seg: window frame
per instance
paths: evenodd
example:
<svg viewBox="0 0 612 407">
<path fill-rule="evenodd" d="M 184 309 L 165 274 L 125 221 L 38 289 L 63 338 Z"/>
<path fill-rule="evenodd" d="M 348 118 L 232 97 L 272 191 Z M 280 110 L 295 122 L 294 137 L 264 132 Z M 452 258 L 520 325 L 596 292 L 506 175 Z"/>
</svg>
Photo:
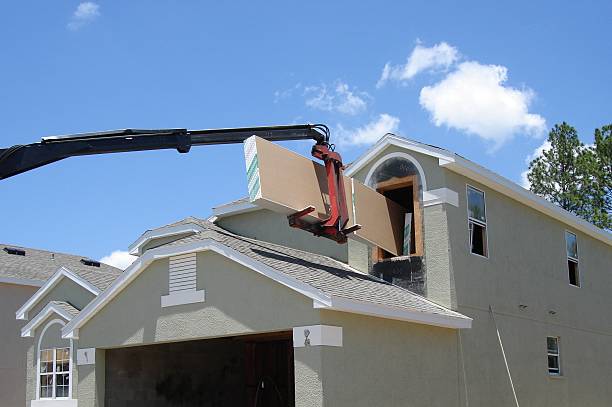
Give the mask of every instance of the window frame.
<svg viewBox="0 0 612 407">
<path fill-rule="evenodd" d="M 563 375 L 562 370 L 561 359 L 560 340 L 560 336 L 547 336 L 546 339 L 547 366 L 548 375 L 552 377 L 562 377 Z M 557 361 L 557 372 L 551 372 L 551 368 L 548 362 L 548 357 L 556 357 Z M 551 353 L 548 347 L 548 339 L 555 339 L 556 343 L 556 353 Z"/>
<path fill-rule="evenodd" d="M 489 259 L 490 255 L 490 250 L 488 238 L 489 233 L 488 232 L 489 228 L 487 214 L 486 193 L 485 191 L 466 183 L 466 211 L 467 215 L 468 245 L 468 252 L 473 255 L 480 257 L 480 258 Z M 484 210 L 485 223 L 481 220 L 474 218 L 470 216 L 469 199 L 469 190 L 470 188 L 474 190 L 483 194 Z M 484 228 L 485 232 L 485 255 L 478 254 L 472 251 L 472 234 L 470 230 L 470 223 L 474 223 Z"/>
<path fill-rule="evenodd" d="M 420 175 L 414 174 L 401 177 L 393 177 L 387 180 L 377 183 L 375 190 L 379 193 L 384 195 L 384 192 L 405 188 L 411 188 L 413 196 L 413 207 L 412 220 L 414 232 L 414 242 L 415 250 L 413 253 L 405 254 L 403 252 L 402 256 L 407 256 L 422 257 L 424 254 L 424 244 L 422 218 L 422 214 L 421 193 L 420 194 L 421 184 Z M 384 249 L 377 247 L 373 252 L 373 261 L 378 262 L 384 259 Z"/>
<path fill-rule="evenodd" d="M 38 341 L 36 361 L 37 361 L 36 366 L 37 370 L 36 375 L 36 391 L 35 400 L 72 400 L 73 377 L 72 373 L 73 367 L 73 340 L 70 338 L 69 346 L 65 346 L 56 348 L 41 348 L 41 345 L 46 333 L 47 329 L 54 324 L 58 324 L 63 327 L 65 326 L 65 322 L 59 319 L 55 319 L 48 322 L 42 330 Z M 56 397 L 56 375 L 66 373 L 68 374 L 68 396 Z M 53 369 L 53 373 L 41 373 L 41 353 L 46 350 L 53 350 L 53 358 L 52 363 Z M 68 368 L 67 372 L 57 372 L 57 349 L 68 349 Z M 52 375 L 52 397 L 41 397 L 41 379 L 42 375 L 48 376 Z"/>
<path fill-rule="evenodd" d="M 582 276 L 579 259 L 578 238 L 577 234 L 571 231 L 566 229 L 564 232 L 564 241 L 566 257 L 566 268 L 567 272 L 568 284 L 572 287 L 581 288 L 582 284 L 581 278 Z M 569 255 L 567 248 L 567 240 L 568 234 L 573 235 L 575 239 L 576 243 L 576 253 L 577 257 L 573 257 Z M 569 272 L 569 268 L 568 263 L 570 261 L 576 264 L 577 274 L 576 285 L 571 283 Z"/>
</svg>

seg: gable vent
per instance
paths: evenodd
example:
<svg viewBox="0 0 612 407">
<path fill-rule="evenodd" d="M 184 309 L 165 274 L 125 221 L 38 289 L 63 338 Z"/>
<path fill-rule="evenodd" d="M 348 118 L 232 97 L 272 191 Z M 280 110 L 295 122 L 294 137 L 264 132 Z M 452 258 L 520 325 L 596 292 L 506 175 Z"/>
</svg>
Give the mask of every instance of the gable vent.
<svg viewBox="0 0 612 407">
<path fill-rule="evenodd" d="M 196 252 L 182 255 L 169 257 L 169 294 L 185 291 L 196 291 Z"/>
<path fill-rule="evenodd" d="M 81 259 L 80 262 L 85 265 L 95 267 L 100 267 L 101 265 L 101 263 L 97 261 L 89 259 Z"/>
<path fill-rule="evenodd" d="M 4 250 L 7 253 L 13 255 L 25 256 L 26 254 L 25 250 L 17 248 L 8 247 L 4 247 L 3 251 Z"/>
</svg>

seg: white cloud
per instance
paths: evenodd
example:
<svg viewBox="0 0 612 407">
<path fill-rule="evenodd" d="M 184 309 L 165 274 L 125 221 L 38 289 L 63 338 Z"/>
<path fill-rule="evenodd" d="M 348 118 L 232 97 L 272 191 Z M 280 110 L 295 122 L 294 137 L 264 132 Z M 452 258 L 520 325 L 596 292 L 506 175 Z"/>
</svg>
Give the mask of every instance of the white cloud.
<svg viewBox="0 0 612 407">
<path fill-rule="evenodd" d="M 282 90 L 278 90 L 274 92 L 274 103 L 278 103 L 283 100 L 292 97 L 294 93 L 300 89 L 301 89 L 302 85 L 301 83 L 298 83 L 292 87 L 288 89 Z"/>
<path fill-rule="evenodd" d="M 427 47 L 417 44 L 408 58 L 405 65 L 398 65 L 394 66 L 388 63 L 384 66 L 382 74 L 376 86 L 381 88 L 388 80 L 406 81 L 424 71 L 447 69 L 458 60 L 459 56 L 458 50 L 444 41 L 431 47 Z"/>
<path fill-rule="evenodd" d="M 111 265 L 120 269 L 124 270 L 132 264 L 138 257 L 131 255 L 126 251 L 117 250 L 106 256 L 100 259 L 100 262 Z"/>
<path fill-rule="evenodd" d="M 535 93 L 529 89 L 516 89 L 505 85 L 507 78 L 507 68 L 499 65 L 484 65 L 473 61 L 459 64 L 456 70 L 448 74 L 443 80 L 432 86 L 425 86 L 420 93 L 420 103 L 431 115 L 432 122 L 437 126 L 443 125 L 478 136 L 493 143 L 495 149 L 519 133 L 536 136 L 542 135 L 546 129 L 545 119 L 541 115 L 529 113 L 529 107 Z"/>
<path fill-rule="evenodd" d="M 87 1 L 79 4 L 76 9 L 73 13 L 70 21 L 67 26 L 71 30 L 78 30 L 86 24 L 94 20 L 100 16 L 100 6 L 96 3 Z"/>
<path fill-rule="evenodd" d="M 307 98 L 305 103 L 308 107 L 331 112 L 337 112 L 350 115 L 355 115 L 366 110 L 367 106 L 367 100 L 370 96 L 365 92 L 359 92 L 354 89 L 351 90 L 349 85 L 338 80 L 331 90 L 324 84 L 317 86 L 308 86 L 304 88 L 304 94 Z"/>
<path fill-rule="evenodd" d="M 342 145 L 349 145 L 358 146 L 372 144 L 377 141 L 387 133 L 396 133 L 399 126 L 400 119 L 385 113 L 378 115 L 378 118 L 363 126 L 356 129 L 350 130 L 344 128 L 340 125 L 337 127 L 336 132 L 338 143 Z"/>
<path fill-rule="evenodd" d="M 550 142 L 546 139 L 541 145 L 537 147 L 534 151 L 525 158 L 525 163 L 528 167 L 532 160 L 534 160 L 539 157 L 543 155 L 544 151 L 548 150 L 552 147 Z M 529 170 L 528 168 L 521 173 L 521 185 L 526 189 L 530 189 L 530 183 L 527 177 Z"/>
</svg>

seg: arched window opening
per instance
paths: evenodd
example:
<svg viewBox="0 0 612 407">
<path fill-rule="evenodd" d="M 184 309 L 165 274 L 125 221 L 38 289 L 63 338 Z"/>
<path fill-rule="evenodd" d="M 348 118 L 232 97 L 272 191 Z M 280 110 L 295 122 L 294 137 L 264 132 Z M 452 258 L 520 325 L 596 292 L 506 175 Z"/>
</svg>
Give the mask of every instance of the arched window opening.
<svg viewBox="0 0 612 407">
<path fill-rule="evenodd" d="M 421 202 L 422 188 L 421 171 L 414 162 L 403 156 L 391 156 L 380 163 L 370 173 L 366 182 L 368 186 L 376 190 L 391 200 L 405 208 L 406 214 L 403 227 L 404 233 L 403 256 L 423 256 Z M 374 261 L 379 261 L 393 257 L 390 253 L 378 247 L 374 254 Z"/>
<path fill-rule="evenodd" d="M 72 344 L 71 340 L 61 338 L 61 330 L 65 323 L 58 319 L 49 322 L 42 331 L 38 344 L 37 352 L 37 399 L 66 399 L 71 398 L 71 394 Z"/>
</svg>

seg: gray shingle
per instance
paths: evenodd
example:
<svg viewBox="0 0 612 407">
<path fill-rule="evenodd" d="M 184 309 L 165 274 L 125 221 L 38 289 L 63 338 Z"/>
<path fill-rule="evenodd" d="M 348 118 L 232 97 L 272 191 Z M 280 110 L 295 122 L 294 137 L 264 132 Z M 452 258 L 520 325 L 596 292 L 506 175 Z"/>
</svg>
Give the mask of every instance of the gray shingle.
<svg viewBox="0 0 612 407">
<path fill-rule="evenodd" d="M 53 275 L 60 267 L 64 266 L 89 282 L 101 290 L 106 289 L 122 272 L 121 270 L 106 264 L 101 263 L 100 267 L 87 266 L 80 262 L 84 257 L 80 256 L 28 248 L 0 243 L 0 276 L 19 279 L 37 280 L 43 282 Z M 4 247 L 24 249 L 27 255 L 23 256 L 10 254 L 5 251 Z"/>
<path fill-rule="evenodd" d="M 328 295 L 358 301 L 363 301 L 375 304 L 396 308 L 455 317 L 463 317 L 463 315 L 436 304 L 414 293 L 371 276 L 357 271 L 345 264 L 328 257 L 271 243 L 248 238 L 231 233 L 210 222 L 191 217 L 175 223 L 196 223 L 203 227 L 204 231 L 169 243 L 163 246 L 172 246 L 181 245 L 207 239 L 211 239 L 220 243 L 293 278 L 309 285 Z"/>
<path fill-rule="evenodd" d="M 53 304 L 64 310 L 73 317 L 77 315 L 80 311 L 80 310 L 76 308 L 69 303 L 64 301 L 51 301 L 49 302 Z"/>
</svg>

